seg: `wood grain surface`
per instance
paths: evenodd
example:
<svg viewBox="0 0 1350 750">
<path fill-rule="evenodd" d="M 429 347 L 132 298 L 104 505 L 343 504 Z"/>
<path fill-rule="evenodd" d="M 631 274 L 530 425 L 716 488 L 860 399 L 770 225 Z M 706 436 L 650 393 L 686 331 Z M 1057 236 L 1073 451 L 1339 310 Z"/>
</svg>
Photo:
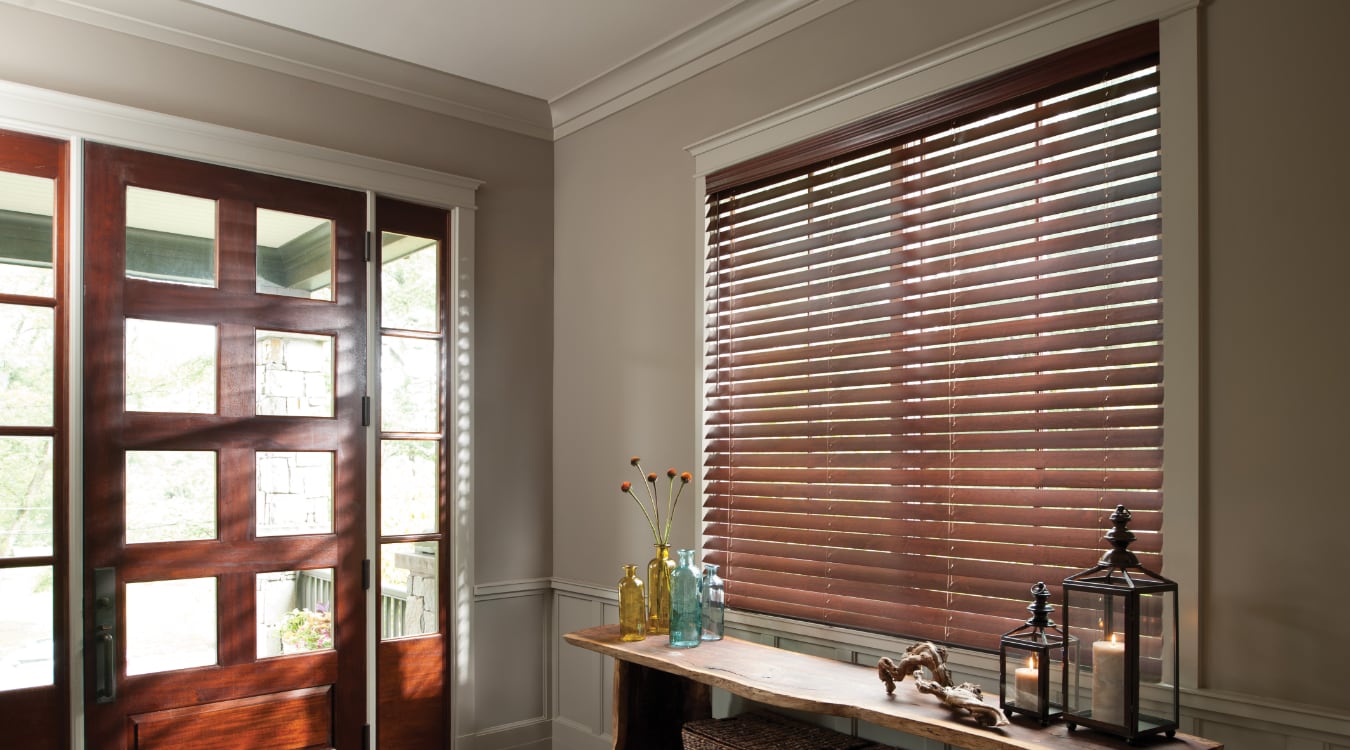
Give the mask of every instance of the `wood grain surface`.
<svg viewBox="0 0 1350 750">
<path fill-rule="evenodd" d="M 900 684 L 894 696 L 888 696 L 874 669 L 731 638 L 705 643 L 694 649 L 670 649 L 664 636 L 637 642 L 621 642 L 617 625 L 606 625 L 565 634 L 567 643 L 631 664 L 676 675 L 701 684 L 716 687 L 768 706 L 852 718 L 972 750 L 1013 750 L 1105 748 L 1128 748 L 1123 740 L 1081 728 L 1071 733 L 1061 721 L 1046 728 L 1019 716 L 1008 727 L 984 728 L 915 690 L 912 684 Z M 1140 745 L 1174 750 L 1222 750 L 1223 744 L 1179 733 L 1173 738 L 1141 738 Z M 642 705 L 661 701 L 658 696 L 646 696 L 627 705 Z M 615 685 L 616 695 L 625 688 Z M 616 669 L 616 679 L 625 673 Z M 616 711 L 616 726 L 622 722 Z M 996 704 L 996 696 L 986 699 Z"/>
</svg>

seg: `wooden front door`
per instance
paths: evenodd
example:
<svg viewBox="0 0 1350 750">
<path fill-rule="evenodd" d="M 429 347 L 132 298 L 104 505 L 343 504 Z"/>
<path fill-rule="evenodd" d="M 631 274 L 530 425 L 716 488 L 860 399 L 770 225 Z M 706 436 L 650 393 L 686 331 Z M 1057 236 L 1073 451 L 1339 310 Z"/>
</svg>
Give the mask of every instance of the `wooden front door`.
<svg viewBox="0 0 1350 750">
<path fill-rule="evenodd" d="M 365 195 L 355 192 L 91 143 L 85 149 L 85 656 L 88 747 L 106 750 L 220 748 L 359 748 L 366 716 L 365 516 L 366 276 L 364 257 Z"/>
</svg>

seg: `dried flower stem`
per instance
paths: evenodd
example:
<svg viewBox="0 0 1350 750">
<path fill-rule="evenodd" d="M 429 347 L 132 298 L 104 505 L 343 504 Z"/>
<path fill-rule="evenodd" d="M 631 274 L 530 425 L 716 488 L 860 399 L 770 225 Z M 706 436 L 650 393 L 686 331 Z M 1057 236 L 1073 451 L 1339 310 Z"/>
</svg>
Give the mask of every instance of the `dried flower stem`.
<svg viewBox="0 0 1350 750">
<path fill-rule="evenodd" d="M 659 538 L 656 525 L 653 521 L 644 504 L 632 490 L 631 487 L 626 492 L 631 496 L 643 513 L 655 538 Z"/>
</svg>

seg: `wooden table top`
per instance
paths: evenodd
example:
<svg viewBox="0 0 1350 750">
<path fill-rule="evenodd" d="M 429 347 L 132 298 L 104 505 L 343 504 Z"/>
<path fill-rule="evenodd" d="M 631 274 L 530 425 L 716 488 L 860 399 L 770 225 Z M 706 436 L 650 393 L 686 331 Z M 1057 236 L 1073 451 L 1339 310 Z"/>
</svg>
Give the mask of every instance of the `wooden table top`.
<svg viewBox="0 0 1350 750">
<path fill-rule="evenodd" d="M 898 684 L 894 695 L 888 696 L 874 669 L 729 637 L 690 649 L 670 649 L 665 636 L 659 636 L 636 642 L 621 642 L 617 625 L 606 625 L 569 633 L 563 637 L 570 644 L 628 662 L 688 678 L 770 706 L 857 719 L 972 750 L 1117 749 L 1130 747 L 1123 740 L 1083 728 L 1071 733 L 1062 721 L 1046 727 L 1017 715 L 1007 727 L 983 728 L 942 704 L 932 696 L 918 693 L 911 680 Z M 1144 746 L 1180 750 L 1222 750 L 1222 744 L 1177 732 L 1176 738 L 1141 738 Z"/>
</svg>

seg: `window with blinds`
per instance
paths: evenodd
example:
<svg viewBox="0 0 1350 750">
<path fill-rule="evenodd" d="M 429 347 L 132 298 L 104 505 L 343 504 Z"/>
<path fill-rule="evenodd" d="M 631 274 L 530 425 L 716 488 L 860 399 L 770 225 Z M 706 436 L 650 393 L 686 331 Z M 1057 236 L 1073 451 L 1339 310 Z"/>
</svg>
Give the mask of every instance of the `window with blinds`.
<svg viewBox="0 0 1350 750">
<path fill-rule="evenodd" d="M 1162 511 L 1162 337 L 1157 33 L 1152 23 L 1107 37 L 707 176 L 704 555 L 724 569 L 730 607 L 990 650 L 1022 618 L 1034 582 L 1052 584 L 1097 562 L 1111 511 L 1120 503 L 1132 510 L 1141 562 L 1160 570 Z"/>
</svg>

